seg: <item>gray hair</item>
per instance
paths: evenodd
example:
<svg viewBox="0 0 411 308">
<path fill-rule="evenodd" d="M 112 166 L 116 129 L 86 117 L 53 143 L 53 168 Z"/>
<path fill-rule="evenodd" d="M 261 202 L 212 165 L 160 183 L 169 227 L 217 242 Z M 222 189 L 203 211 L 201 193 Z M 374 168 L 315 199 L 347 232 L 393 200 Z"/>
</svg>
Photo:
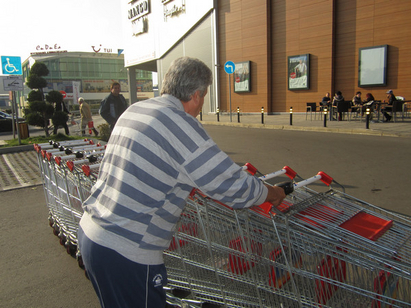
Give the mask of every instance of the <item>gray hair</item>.
<svg viewBox="0 0 411 308">
<path fill-rule="evenodd" d="M 192 96 L 198 89 L 200 92 L 200 96 L 205 96 L 208 86 L 212 84 L 212 72 L 203 62 L 198 59 L 187 57 L 182 57 L 177 59 L 172 62 L 170 67 L 164 77 L 162 87 L 161 94 L 169 94 L 174 96 L 184 102 L 190 101 Z"/>
</svg>

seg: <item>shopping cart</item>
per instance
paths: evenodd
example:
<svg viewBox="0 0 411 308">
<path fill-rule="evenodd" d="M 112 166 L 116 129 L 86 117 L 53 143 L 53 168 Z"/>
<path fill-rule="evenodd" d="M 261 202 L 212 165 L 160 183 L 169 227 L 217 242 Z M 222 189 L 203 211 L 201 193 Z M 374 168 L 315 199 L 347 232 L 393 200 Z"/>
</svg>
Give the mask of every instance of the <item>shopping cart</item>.
<svg viewBox="0 0 411 308">
<path fill-rule="evenodd" d="M 173 290 L 187 290 L 188 298 L 229 307 L 411 307 L 411 265 L 409 261 L 411 254 L 411 222 L 404 217 L 376 207 L 331 188 L 325 192 L 319 193 L 304 186 L 320 179 L 330 186 L 333 180 L 322 172 L 313 177 L 294 184 L 295 189 L 278 208 L 270 209 L 264 206 L 248 210 L 234 210 L 197 192 L 189 200 L 182 214 L 178 229 L 165 255 L 165 261 L 169 276 L 169 285 Z"/>
<path fill-rule="evenodd" d="M 49 223 L 52 228 L 54 233 L 59 237 L 60 243 L 66 247 L 68 253 L 73 254 L 77 249 L 77 234 L 79 221 L 83 213 L 82 204 L 85 200 L 87 195 L 81 187 L 81 179 L 83 172 L 76 167 L 81 164 L 84 165 L 96 163 L 101 160 L 104 154 L 105 146 L 95 145 L 90 141 L 82 142 L 77 141 L 61 143 L 57 146 L 50 144 L 35 145 L 35 148 L 39 154 L 38 157 L 39 165 L 42 172 L 43 185 L 49 210 Z"/>
<path fill-rule="evenodd" d="M 289 193 L 281 205 L 274 208 L 268 203 L 258 207 L 236 210 L 206 196 L 200 190 L 193 190 L 182 213 L 177 229 L 168 249 L 164 252 L 164 261 L 168 270 L 167 302 L 172 306 L 197 308 L 211 305 L 235 307 L 411 307 L 411 221 L 405 216 L 382 209 L 346 194 L 331 177 L 321 171 L 311 178 L 303 179 L 288 166 L 267 175 L 258 175 L 266 183 L 274 181 Z M 103 150 L 98 159 L 91 161 L 86 158 L 73 158 L 73 153 L 62 155 L 54 155 L 55 159 L 49 161 L 39 157 L 39 165 L 45 179 L 45 192 L 54 225 L 58 226 L 74 246 L 76 238 L 75 230 L 82 212 L 81 204 L 88 196 L 98 176 Z M 309 185 L 317 181 L 323 182 L 326 189 L 312 190 Z M 257 177 L 258 171 L 247 163 L 243 168 Z M 289 176 L 286 183 L 278 183 L 284 176 Z M 73 215 L 78 220 L 70 221 L 69 215 Z M 79 262 L 81 264 L 81 252 L 77 251 Z"/>
</svg>

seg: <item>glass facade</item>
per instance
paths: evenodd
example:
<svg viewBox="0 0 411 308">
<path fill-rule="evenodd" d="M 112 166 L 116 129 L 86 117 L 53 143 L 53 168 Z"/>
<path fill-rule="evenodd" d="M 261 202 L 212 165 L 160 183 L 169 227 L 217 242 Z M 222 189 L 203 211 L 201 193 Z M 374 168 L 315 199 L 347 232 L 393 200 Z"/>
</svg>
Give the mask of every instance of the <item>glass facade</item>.
<svg viewBox="0 0 411 308">
<path fill-rule="evenodd" d="M 32 55 L 33 61 L 45 63 L 49 71 L 48 75 L 43 77 L 47 80 L 47 87 L 43 89 L 45 93 L 54 90 L 68 93 L 66 99 L 71 99 L 73 91 L 73 82 L 79 82 L 80 86 L 80 95 L 84 95 L 90 101 L 100 101 L 110 90 L 110 86 L 114 80 L 120 83 L 122 92 L 126 95 L 129 90 L 127 68 L 124 67 L 124 56 L 113 54 L 79 53 L 64 53 L 53 55 Z M 152 72 L 140 70 L 136 70 L 136 84 L 138 92 L 153 93 L 152 84 Z M 30 60 L 23 63 L 23 77 L 26 81 L 31 67 L 34 62 Z M 26 88 L 25 94 L 29 93 L 30 89 Z"/>
<path fill-rule="evenodd" d="M 127 70 L 124 66 L 124 59 L 121 58 L 117 59 L 91 58 L 87 58 L 61 57 L 63 58 L 39 60 L 45 64 L 49 70 L 49 75 L 44 78 L 47 79 L 67 79 L 78 80 L 87 79 L 102 80 L 106 79 L 113 80 L 119 80 L 123 79 L 127 80 Z M 151 79 L 151 72 L 141 70 L 136 72 L 138 79 Z M 25 71 L 28 75 L 28 70 Z"/>
</svg>

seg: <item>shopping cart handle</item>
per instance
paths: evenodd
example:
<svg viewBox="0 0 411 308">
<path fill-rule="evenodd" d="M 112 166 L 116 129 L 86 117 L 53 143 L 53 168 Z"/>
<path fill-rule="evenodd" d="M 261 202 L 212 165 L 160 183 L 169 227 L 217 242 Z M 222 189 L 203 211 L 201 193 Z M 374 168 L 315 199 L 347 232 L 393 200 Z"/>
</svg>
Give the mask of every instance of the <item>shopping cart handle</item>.
<svg viewBox="0 0 411 308">
<path fill-rule="evenodd" d="M 321 177 L 321 181 L 328 186 L 333 182 L 333 178 L 327 174 L 321 171 L 316 175 L 322 176 Z"/>
<path fill-rule="evenodd" d="M 316 181 L 320 180 L 325 184 L 328 186 L 332 183 L 333 179 L 332 177 L 321 171 L 317 173 L 318 174 L 312 177 L 294 184 L 294 189 L 299 188 L 303 186 L 306 186 Z"/>
<path fill-rule="evenodd" d="M 263 176 L 259 177 L 259 179 L 264 181 L 281 175 L 286 174 L 290 179 L 294 179 L 297 174 L 294 170 L 287 166 L 284 166 L 281 170 L 267 174 Z"/>
<path fill-rule="evenodd" d="M 95 162 L 97 161 L 97 157 L 96 156 L 91 154 L 92 155 L 87 155 L 86 157 L 89 161 L 90 163 Z"/>
<path fill-rule="evenodd" d="M 268 214 L 271 210 L 273 206 L 273 204 L 269 202 L 265 202 L 261 204 L 256 207 L 260 208 L 264 213 Z"/>
<path fill-rule="evenodd" d="M 82 165 L 82 166 L 81 168 L 85 175 L 88 177 L 90 176 L 91 170 L 89 166 L 87 165 Z"/>
<path fill-rule="evenodd" d="M 243 169 L 248 171 L 249 172 L 253 175 L 255 175 L 257 172 L 257 168 L 255 168 L 252 164 L 248 163 L 246 163 L 243 168 Z"/>
<path fill-rule="evenodd" d="M 57 156 L 56 158 L 55 156 L 55 161 L 59 167 L 61 163 L 61 157 Z"/>
<path fill-rule="evenodd" d="M 275 186 L 283 188 L 284 191 L 286 195 L 287 195 L 293 192 L 294 190 L 294 186 L 293 182 L 283 182 L 275 184 Z"/>
<path fill-rule="evenodd" d="M 76 158 L 83 158 L 84 156 L 84 154 L 80 151 L 78 151 L 74 153 Z"/>
<path fill-rule="evenodd" d="M 73 171 L 74 169 L 74 165 L 73 161 L 67 161 L 67 163 L 66 164 L 70 171 Z"/>
<path fill-rule="evenodd" d="M 50 160 L 51 162 L 52 157 L 53 157 L 52 153 L 48 152 L 47 151 L 46 156 L 49 162 Z"/>
</svg>

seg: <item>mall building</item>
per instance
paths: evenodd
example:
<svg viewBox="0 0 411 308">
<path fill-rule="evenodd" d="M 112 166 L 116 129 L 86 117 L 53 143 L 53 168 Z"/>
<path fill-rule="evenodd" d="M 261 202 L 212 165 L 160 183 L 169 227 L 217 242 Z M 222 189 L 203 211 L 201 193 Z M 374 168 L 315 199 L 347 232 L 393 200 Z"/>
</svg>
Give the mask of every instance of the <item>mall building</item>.
<svg viewBox="0 0 411 308">
<path fill-rule="evenodd" d="M 30 71 L 30 67 L 37 61 L 44 63 L 47 67 L 49 71 L 48 75 L 43 77 L 47 80 L 47 87 L 43 89 L 45 93 L 54 90 L 60 91 L 64 95 L 64 100 L 67 106 L 77 103 L 79 97 L 83 97 L 88 104 L 98 103 L 109 94 L 111 83 L 115 81 L 120 82 L 122 93 L 128 101 L 129 99 L 129 83 L 127 70 L 124 66 L 124 55 L 119 51 L 113 52 L 111 49 L 106 51 L 92 52 L 81 52 L 55 51 L 43 52 L 45 51 L 31 53 L 30 57 L 22 63 L 23 80 L 26 81 Z M 152 72 L 136 70 L 135 76 L 133 84 L 137 92 L 137 97 L 141 100 L 153 97 L 152 76 Z M 22 109 L 27 103 L 27 95 L 32 90 L 25 86 L 23 91 L 18 92 L 18 103 Z"/>
<path fill-rule="evenodd" d="M 172 60 L 181 56 L 189 56 L 201 59 L 213 70 L 214 81 L 206 97 L 203 112 L 212 113 L 218 108 L 222 111 L 235 110 L 239 107 L 242 112 L 251 113 L 266 112 L 270 114 L 288 112 L 291 106 L 295 112 L 305 112 L 307 102 L 319 102 L 326 92 L 341 91 L 346 100 L 351 100 L 357 91 L 373 94 L 376 100 L 385 100 L 387 90 L 392 89 L 396 95 L 411 99 L 411 88 L 408 83 L 411 78 L 411 45 L 408 41 L 411 36 L 411 2 L 400 0 L 193 0 L 122 0 L 123 28 L 127 35 L 123 62 L 128 71 L 128 79 L 137 79 L 139 69 L 158 73 L 158 88 L 161 89 L 161 81 Z M 135 85 L 130 84 L 130 101 L 136 101 L 138 91 Z"/>
</svg>

